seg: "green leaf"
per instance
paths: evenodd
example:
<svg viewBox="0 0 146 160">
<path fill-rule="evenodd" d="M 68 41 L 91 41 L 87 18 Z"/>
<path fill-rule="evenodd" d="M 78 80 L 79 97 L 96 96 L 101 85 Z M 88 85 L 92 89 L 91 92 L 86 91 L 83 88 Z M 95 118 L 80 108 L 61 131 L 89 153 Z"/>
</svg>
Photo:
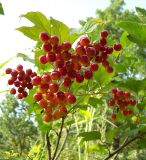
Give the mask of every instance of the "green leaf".
<svg viewBox="0 0 146 160">
<path fill-rule="evenodd" d="M 70 40 L 69 34 L 69 30 L 68 26 L 64 24 L 64 23 L 57 20 L 51 17 L 50 19 L 51 27 L 51 34 L 55 34 L 59 36 L 61 42 L 69 40 L 68 41 Z"/>
<path fill-rule="evenodd" d="M 28 56 L 22 53 L 18 53 L 17 55 L 18 56 L 16 57 L 23 58 L 24 61 L 28 61 L 32 63 L 34 63 L 34 60 L 32 59 Z"/>
<path fill-rule="evenodd" d="M 2 68 L 4 66 L 14 58 L 15 57 L 11 57 L 11 58 L 0 64 L 0 68 Z"/>
<path fill-rule="evenodd" d="M 124 31 L 126 32 L 123 32 L 122 36 L 120 38 L 120 42 L 123 48 L 127 48 L 131 43 L 128 38 L 128 34 L 129 36 L 128 32 Z"/>
<path fill-rule="evenodd" d="M 102 104 L 102 100 L 97 98 L 91 97 L 90 97 L 88 102 L 91 106 L 96 107 L 97 107 L 97 104 Z"/>
<path fill-rule="evenodd" d="M 136 7 L 136 10 L 138 14 L 143 16 L 146 17 L 146 10 L 142 8 L 138 7 Z"/>
<path fill-rule="evenodd" d="M 146 33 L 146 24 L 141 23 L 134 20 L 132 21 L 122 21 L 118 23 L 118 27 L 119 26 L 125 30 L 129 33 L 129 37 L 128 35 L 129 40 L 135 43 L 136 43 L 142 47 L 146 47 L 146 35 L 145 37 Z"/>
<path fill-rule="evenodd" d="M 39 34 L 44 31 L 46 31 L 50 33 L 50 21 L 40 12 L 28 12 L 27 14 L 20 16 L 23 17 L 24 17 L 33 23 L 34 25 L 33 27 L 29 27 L 25 26 L 15 29 L 21 32 L 26 36 L 34 40 L 38 41 L 39 39 Z"/>
<path fill-rule="evenodd" d="M 86 141 L 97 140 L 101 138 L 101 136 L 100 132 L 96 131 L 92 131 L 88 132 L 83 132 L 78 135 L 78 136 L 84 138 L 81 140 Z"/>
<path fill-rule="evenodd" d="M 0 2 L 0 14 L 4 15 L 4 12 L 2 4 Z"/>
</svg>

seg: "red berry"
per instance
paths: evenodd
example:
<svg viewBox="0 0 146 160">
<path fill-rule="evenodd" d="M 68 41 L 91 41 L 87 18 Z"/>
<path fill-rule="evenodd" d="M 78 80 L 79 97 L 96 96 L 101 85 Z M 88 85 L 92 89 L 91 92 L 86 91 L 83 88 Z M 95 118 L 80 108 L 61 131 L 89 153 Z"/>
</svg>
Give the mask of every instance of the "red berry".
<svg viewBox="0 0 146 160">
<path fill-rule="evenodd" d="M 58 80 L 61 76 L 59 71 L 52 71 L 50 74 L 51 79 L 54 80 Z"/>
<path fill-rule="evenodd" d="M 40 85 L 41 81 L 41 77 L 40 76 L 36 76 L 32 78 L 32 84 L 36 86 Z"/>
<path fill-rule="evenodd" d="M 11 74 L 12 70 L 11 68 L 7 68 L 5 71 L 6 74 Z"/>
<path fill-rule="evenodd" d="M 51 98 L 50 105 L 52 107 L 57 107 L 59 103 L 57 96 L 53 96 L 55 97 L 52 99 Z"/>
<path fill-rule="evenodd" d="M 97 63 L 101 63 L 102 61 L 102 57 L 100 56 L 96 56 L 95 60 Z"/>
<path fill-rule="evenodd" d="M 47 114 L 49 113 L 43 115 L 43 119 L 45 122 L 49 122 L 53 120 L 52 114 Z"/>
<path fill-rule="evenodd" d="M 118 90 L 118 88 L 113 88 L 112 91 L 113 94 L 116 94 Z"/>
<path fill-rule="evenodd" d="M 23 98 L 26 98 L 28 94 L 26 91 L 23 91 L 22 94 Z"/>
<path fill-rule="evenodd" d="M 52 46 L 51 45 L 49 42 L 45 42 L 42 46 L 42 49 L 46 52 L 48 52 L 52 50 Z"/>
<path fill-rule="evenodd" d="M 17 71 L 22 71 L 23 70 L 23 66 L 20 64 L 18 65 L 17 66 Z"/>
<path fill-rule="evenodd" d="M 24 89 L 23 87 L 19 87 L 18 90 L 19 93 L 21 93 L 25 90 Z"/>
<path fill-rule="evenodd" d="M 50 62 L 55 62 L 56 60 L 56 54 L 52 52 L 49 52 L 46 56 L 47 61 Z"/>
<path fill-rule="evenodd" d="M 49 34 L 46 32 L 41 32 L 39 36 L 40 40 L 43 42 L 47 42 L 50 38 Z"/>
<path fill-rule="evenodd" d="M 11 79 L 8 80 L 8 85 L 13 85 L 14 81 Z"/>
<path fill-rule="evenodd" d="M 60 53 L 61 51 L 61 45 L 60 44 L 57 44 L 53 45 L 53 52 L 56 53 Z"/>
<path fill-rule="evenodd" d="M 64 60 L 56 60 L 56 67 L 59 68 L 63 68 L 64 66 Z"/>
<path fill-rule="evenodd" d="M 87 79 L 91 79 L 93 76 L 93 74 L 91 70 L 86 70 L 84 74 L 84 78 Z"/>
<path fill-rule="evenodd" d="M 10 90 L 10 94 L 14 94 L 12 95 L 16 94 L 16 90 L 17 89 L 13 88 Z"/>
<path fill-rule="evenodd" d="M 41 80 L 42 85 L 43 84 L 47 84 L 50 83 L 51 79 L 50 75 L 46 73 L 47 74 L 42 75 Z"/>
<path fill-rule="evenodd" d="M 27 86 L 28 89 L 32 89 L 33 88 L 33 84 L 32 83 L 28 83 Z"/>
<path fill-rule="evenodd" d="M 62 54 L 62 56 L 63 60 L 67 61 L 71 59 L 71 53 L 67 52 L 69 51 L 64 51 Z"/>
<path fill-rule="evenodd" d="M 16 87 L 19 87 L 21 83 L 19 82 L 21 81 L 15 81 L 14 84 Z"/>
<path fill-rule="evenodd" d="M 132 106 L 136 105 L 136 100 L 134 99 L 130 99 L 130 103 Z"/>
<path fill-rule="evenodd" d="M 65 106 L 61 106 L 59 109 L 60 115 L 62 117 L 66 117 L 68 112 L 66 107 Z"/>
<path fill-rule="evenodd" d="M 115 104 L 115 100 L 114 99 L 110 99 L 108 102 L 109 107 L 110 106 L 114 106 Z"/>
<path fill-rule="evenodd" d="M 53 119 L 55 120 L 60 118 L 61 117 L 60 112 L 59 110 L 54 110 L 52 114 Z"/>
<path fill-rule="evenodd" d="M 69 77 L 65 77 L 62 83 L 62 85 L 66 87 L 70 87 L 72 82 L 70 78 Z"/>
<path fill-rule="evenodd" d="M 106 69 L 106 70 L 108 73 L 112 73 L 113 72 L 113 68 L 111 66 L 107 66 Z"/>
<path fill-rule="evenodd" d="M 53 92 L 47 92 L 46 95 L 46 99 L 48 100 L 52 100 L 54 97 L 55 96 Z"/>
<path fill-rule="evenodd" d="M 114 120 L 115 120 L 117 116 L 115 115 L 117 114 L 112 113 L 111 117 L 113 121 Z"/>
<path fill-rule="evenodd" d="M 66 98 L 66 94 L 65 96 L 64 92 L 60 91 L 56 93 L 56 95 L 59 101 L 64 101 Z"/>
<path fill-rule="evenodd" d="M 47 55 L 41 55 L 39 58 L 40 63 L 42 64 L 46 64 L 48 62 L 46 56 Z"/>
<path fill-rule="evenodd" d="M 55 45 L 59 43 L 59 37 L 57 35 L 53 35 L 52 37 L 51 35 L 50 42 Z"/>
<path fill-rule="evenodd" d="M 32 73 L 32 69 L 27 69 L 26 72 L 27 75 L 31 75 Z"/>
<path fill-rule="evenodd" d="M 117 42 L 117 43 L 114 44 L 114 50 L 116 51 L 120 51 L 122 49 L 122 45 L 121 44 Z"/>
<path fill-rule="evenodd" d="M 101 32 L 101 36 L 102 38 L 106 38 L 108 35 L 108 31 L 106 30 L 102 30 Z"/>
<path fill-rule="evenodd" d="M 39 106 L 43 108 L 47 107 L 48 103 L 49 102 L 45 99 L 41 99 L 39 102 Z"/>
<path fill-rule="evenodd" d="M 18 73 L 16 70 L 12 70 L 11 74 L 13 78 L 14 77 L 17 77 Z"/>
<path fill-rule="evenodd" d="M 69 71 L 67 70 L 72 70 L 74 67 L 74 63 L 70 61 L 67 61 L 65 64 L 66 70 Z"/>
<path fill-rule="evenodd" d="M 86 52 L 83 46 L 79 45 L 78 45 L 75 50 L 75 51 L 78 55 L 82 55 L 86 53 Z"/>
<path fill-rule="evenodd" d="M 59 68 L 58 71 L 59 71 L 61 76 L 65 76 L 67 73 L 67 71 L 65 67 L 61 68 Z"/>
<path fill-rule="evenodd" d="M 18 99 L 22 99 L 23 97 L 22 93 L 18 93 L 17 96 Z"/>
<path fill-rule="evenodd" d="M 84 81 L 84 76 L 79 73 L 77 73 L 76 76 L 76 82 L 81 83 Z"/>
<path fill-rule="evenodd" d="M 72 69 L 68 71 L 67 74 L 69 78 L 74 79 L 76 75 L 76 71 Z"/>
<path fill-rule="evenodd" d="M 64 42 L 63 42 L 61 46 L 61 49 L 65 51 L 67 51 L 71 49 L 71 43 L 68 41 Z"/>
<path fill-rule="evenodd" d="M 56 93 L 57 92 L 59 88 L 58 84 L 54 83 L 51 83 L 49 86 L 50 92 Z"/>
<path fill-rule="evenodd" d="M 99 42 L 101 46 L 105 46 L 107 43 L 106 39 L 105 38 L 101 38 Z"/>
<path fill-rule="evenodd" d="M 94 63 L 90 64 L 90 70 L 94 72 L 95 71 L 97 71 L 99 67 L 97 63 Z"/>
<path fill-rule="evenodd" d="M 90 61 L 87 55 L 82 55 L 80 58 L 81 63 L 85 66 L 86 66 L 86 67 L 90 65 Z"/>
<path fill-rule="evenodd" d="M 132 95 L 128 92 L 124 92 L 124 97 L 126 98 L 128 98 Z"/>
<path fill-rule="evenodd" d="M 40 101 L 43 97 L 41 93 L 36 93 L 33 95 L 33 99 L 36 101 Z"/>
<path fill-rule="evenodd" d="M 96 49 L 93 47 L 89 47 L 86 49 L 86 53 L 89 58 L 93 58 L 96 54 Z"/>
<path fill-rule="evenodd" d="M 80 58 L 79 54 L 72 54 L 71 56 L 72 62 L 76 63 L 79 62 Z"/>
<path fill-rule="evenodd" d="M 80 44 L 83 46 L 88 46 L 90 42 L 89 38 L 86 36 L 82 37 L 80 40 Z"/>
<path fill-rule="evenodd" d="M 69 94 L 67 97 L 67 99 L 70 104 L 74 104 L 76 102 L 76 98 L 74 94 Z"/>
</svg>

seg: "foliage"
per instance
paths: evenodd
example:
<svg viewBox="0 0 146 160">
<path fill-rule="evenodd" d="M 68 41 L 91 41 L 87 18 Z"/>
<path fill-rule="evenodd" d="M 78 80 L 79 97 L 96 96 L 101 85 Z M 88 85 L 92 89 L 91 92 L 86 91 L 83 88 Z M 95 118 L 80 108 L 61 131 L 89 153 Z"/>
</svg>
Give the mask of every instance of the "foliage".
<svg viewBox="0 0 146 160">
<path fill-rule="evenodd" d="M 32 27 L 24 26 L 16 29 L 21 32 L 26 36 L 36 41 L 36 44 L 34 52 L 34 61 L 27 55 L 19 53 L 17 57 L 21 57 L 25 60 L 35 64 L 38 74 L 40 74 L 45 71 L 49 71 L 54 67 L 51 65 L 41 65 L 38 60 L 40 55 L 44 54 L 41 49 L 41 44 L 39 37 L 40 32 L 46 31 L 50 34 L 58 34 L 62 42 L 68 40 L 73 43 L 82 35 L 85 34 L 89 36 L 92 42 L 98 41 L 100 36 L 96 34 L 103 29 L 103 28 L 109 30 L 109 34 L 112 34 L 111 38 L 108 38 L 108 43 L 111 44 L 118 38 L 123 47 L 123 51 L 115 51 L 109 58 L 110 63 L 114 66 L 114 72 L 109 75 L 101 65 L 99 69 L 94 75 L 93 79 L 80 84 L 74 83 L 70 90 L 75 93 L 76 93 L 78 100 L 76 104 L 70 107 L 69 113 L 67 117 L 53 122 L 46 123 L 42 121 L 42 109 L 37 105 L 33 99 L 33 95 L 36 91 L 35 88 L 29 91 L 29 96 L 23 100 L 29 105 L 28 110 L 29 114 L 35 113 L 35 120 L 44 139 L 46 134 L 46 141 L 49 151 L 50 143 L 51 141 L 51 148 L 55 155 L 53 160 L 58 158 L 60 155 L 60 159 L 88 160 L 93 159 L 106 160 L 112 158 L 112 157 L 122 159 L 144 159 L 145 151 L 146 130 L 145 121 L 146 98 L 145 100 L 146 77 L 145 74 L 146 70 L 145 53 L 145 46 L 146 42 L 145 35 L 146 10 L 136 7 L 136 13 L 122 10 L 124 4 L 123 0 L 118 1 L 112 0 L 110 6 L 103 11 L 97 10 L 97 14 L 100 18 L 88 18 L 86 22 L 81 20 L 82 27 L 78 29 L 70 28 L 63 23 L 53 18 L 48 18 L 40 12 L 29 12 L 22 16 L 33 23 Z M 137 99 L 137 105 L 133 109 L 134 114 L 127 116 L 125 116 L 116 110 L 117 118 L 115 121 L 111 119 L 112 109 L 108 106 L 107 101 L 110 97 L 111 92 L 109 91 L 114 87 L 116 87 L 129 92 Z M 47 159 L 47 154 L 44 150 L 44 141 L 41 145 L 37 143 L 30 150 L 29 154 L 34 160 L 40 157 Z M 14 114 L 13 119 L 15 120 L 18 116 L 13 110 Z M 9 123 L 8 129 L 12 129 L 10 125 Z M 21 111 L 21 117 L 23 117 L 23 113 Z M 10 107 L 2 107 L 6 109 Z M 20 113 L 18 117 L 20 120 Z M 33 135 L 34 131 L 30 134 Z M 143 51 L 143 53 L 138 53 Z"/>
</svg>

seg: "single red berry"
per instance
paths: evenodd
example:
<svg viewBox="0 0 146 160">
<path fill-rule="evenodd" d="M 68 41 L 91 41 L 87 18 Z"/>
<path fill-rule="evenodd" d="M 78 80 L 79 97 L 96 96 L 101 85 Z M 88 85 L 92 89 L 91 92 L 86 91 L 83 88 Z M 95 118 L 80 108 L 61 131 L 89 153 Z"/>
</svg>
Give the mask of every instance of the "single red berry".
<svg viewBox="0 0 146 160">
<path fill-rule="evenodd" d="M 99 42 L 95 42 L 93 45 L 93 47 L 97 50 L 95 51 L 100 51 L 101 46 Z"/>
<path fill-rule="evenodd" d="M 94 72 L 98 70 L 99 67 L 97 63 L 91 63 L 90 66 L 90 70 Z"/>
<path fill-rule="evenodd" d="M 114 50 L 116 51 L 120 51 L 122 49 L 122 45 L 121 44 L 117 42 L 117 43 L 114 44 Z"/>
<path fill-rule="evenodd" d="M 32 83 L 28 83 L 27 86 L 28 89 L 32 89 L 33 88 L 33 84 Z"/>
<path fill-rule="evenodd" d="M 56 60 L 56 67 L 59 68 L 63 68 L 64 66 L 64 60 Z"/>
<path fill-rule="evenodd" d="M 74 79 L 76 76 L 76 71 L 72 69 L 68 71 L 67 74 L 69 78 Z"/>
<path fill-rule="evenodd" d="M 61 106 L 59 109 L 60 115 L 62 117 L 66 117 L 68 112 L 66 107 L 65 106 Z"/>
<path fill-rule="evenodd" d="M 89 80 L 90 79 L 93 77 L 93 74 L 91 70 L 86 70 L 84 74 L 84 78 Z"/>
<path fill-rule="evenodd" d="M 47 74 L 43 74 L 41 78 L 41 82 L 42 84 L 46 84 L 50 83 L 51 79 L 50 75 L 46 73 Z"/>
<path fill-rule="evenodd" d="M 52 114 L 47 114 L 49 113 L 43 115 L 43 119 L 45 122 L 49 122 L 53 120 Z"/>
<path fill-rule="evenodd" d="M 65 67 L 61 68 L 59 68 L 58 71 L 59 71 L 61 76 L 65 76 L 67 73 L 67 71 Z"/>
<path fill-rule="evenodd" d="M 32 78 L 38 75 L 37 74 L 36 72 L 32 72 L 31 76 Z"/>
<path fill-rule="evenodd" d="M 126 92 L 125 90 L 124 95 L 125 98 L 129 98 L 131 96 L 130 92 Z"/>
<path fill-rule="evenodd" d="M 64 92 L 60 91 L 56 93 L 57 99 L 60 101 L 64 101 L 66 98 L 66 94 L 65 96 Z"/>
<path fill-rule="evenodd" d="M 53 52 L 56 53 L 60 53 L 61 51 L 61 45 L 60 44 L 57 44 L 53 45 Z"/>
<path fill-rule="evenodd" d="M 18 90 L 19 93 L 21 93 L 25 90 L 24 89 L 23 87 L 19 87 Z"/>
<path fill-rule="evenodd" d="M 50 62 L 55 62 L 56 60 L 56 54 L 52 52 L 48 52 L 48 54 L 46 56 L 47 61 Z"/>
<path fill-rule="evenodd" d="M 12 95 L 16 94 L 16 90 L 17 89 L 13 88 L 10 90 L 10 94 L 14 94 Z"/>
<path fill-rule="evenodd" d="M 20 64 L 18 65 L 17 66 L 17 71 L 22 71 L 23 70 L 23 66 Z"/>
<path fill-rule="evenodd" d="M 18 73 L 16 70 L 12 70 L 11 74 L 13 78 L 14 77 L 17 77 Z"/>
<path fill-rule="evenodd" d="M 108 73 L 112 73 L 113 72 L 113 68 L 111 66 L 107 66 L 106 69 L 106 70 Z"/>
<path fill-rule="evenodd" d="M 28 94 L 26 91 L 23 91 L 22 94 L 23 98 L 26 98 Z"/>
<path fill-rule="evenodd" d="M 5 71 L 6 74 L 11 74 L 12 70 L 11 68 L 7 68 Z"/>
<path fill-rule="evenodd" d="M 76 82 L 81 83 L 84 81 L 84 76 L 79 73 L 77 73 L 76 76 Z"/>
<path fill-rule="evenodd" d="M 86 52 L 83 46 L 81 45 L 77 45 L 76 50 L 75 48 L 75 52 L 79 55 L 81 55 L 86 54 Z"/>
<path fill-rule="evenodd" d="M 105 38 L 101 38 L 99 42 L 101 46 L 105 46 L 107 43 L 106 39 Z"/>
<path fill-rule="evenodd" d="M 65 64 L 66 70 L 68 71 L 73 69 L 74 67 L 74 63 L 70 61 L 67 61 Z"/>
<path fill-rule="evenodd" d="M 70 104 L 74 104 L 76 102 L 76 98 L 74 94 L 69 94 L 67 97 L 67 99 Z"/>
<path fill-rule="evenodd" d="M 107 54 L 112 54 L 113 52 L 113 47 L 109 46 L 108 48 L 107 46 Z"/>
<path fill-rule="evenodd" d="M 117 114 L 112 113 L 111 117 L 113 121 L 114 120 L 115 120 L 117 116 L 115 115 Z"/>
<path fill-rule="evenodd" d="M 67 52 L 69 51 L 64 51 L 62 54 L 62 56 L 63 60 L 67 61 L 71 59 L 71 53 Z"/>
<path fill-rule="evenodd" d="M 50 100 L 50 106 L 53 107 L 57 107 L 59 103 L 57 96 L 54 96 L 54 98 Z"/>
<path fill-rule="evenodd" d="M 62 83 L 62 85 L 66 87 L 70 87 L 72 82 L 70 78 L 69 77 L 65 77 Z"/>
<path fill-rule="evenodd" d="M 83 67 L 82 66 L 78 61 L 78 63 L 74 63 L 74 70 L 79 70 Z"/>
<path fill-rule="evenodd" d="M 102 30 L 101 32 L 101 36 L 102 38 L 106 38 L 108 35 L 108 31 L 106 30 Z"/>
<path fill-rule="evenodd" d="M 54 80 L 58 80 L 61 76 L 59 71 L 52 71 L 50 74 L 51 79 Z"/>
<path fill-rule="evenodd" d="M 26 69 L 26 73 L 27 75 L 31 75 L 32 73 L 32 69 Z"/>
<path fill-rule="evenodd" d="M 80 61 L 85 67 L 86 65 L 86 67 L 90 65 L 90 61 L 87 55 L 83 55 L 80 57 Z"/>
<path fill-rule="evenodd" d="M 57 92 L 59 88 L 58 84 L 54 83 L 51 83 L 49 86 L 50 92 L 56 93 Z"/>
<path fill-rule="evenodd" d="M 115 94 L 117 93 L 118 89 L 119 88 L 112 88 L 112 93 Z"/>
<path fill-rule="evenodd" d="M 20 80 L 19 82 L 18 80 L 14 82 L 14 85 L 17 87 L 19 87 L 21 83 L 20 84 Z"/>
<path fill-rule="evenodd" d="M 50 39 L 50 42 L 55 45 L 59 43 L 59 37 L 56 35 L 52 35 Z"/>
<path fill-rule="evenodd" d="M 89 38 L 86 36 L 82 37 L 80 40 L 80 44 L 83 46 L 88 46 L 90 42 Z"/>
<path fill-rule="evenodd" d="M 47 42 L 50 38 L 49 34 L 46 32 L 41 32 L 39 36 L 40 40 L 43 42 Z"/>
<path fill-rule="evenodd" d="M 75 63 L 79 62 L 80 58 L 80 55 L 78 54 L 72 54 L 71 57 L 73 63 Z"/>
<path fill-rule="evenodd" d="M 54 97 L 55 96 L 53 92 L 47 92 L 46 95 L 46 99 L 48 100 L 52 100 Z"/>
<path fill-rule="evenodd" d="M 39 101 L 43 98 L 42 93 L 35 93 L 33 96 L 33 98 L 35 101 Z"/>
<path fill-rule="evenodd" d="M 93 58 L 96 54 L 96 49 L 93 47 L 87 47 L 86 49 L 86 53 L 89 58 Z"/>
<path fill-rule="evenodd" d="M 17 96 L 18 99 L 23 99 L 23 97 L 22 93 L 18 93 Z"/>
<path fill-rule="evenodd" d="M 52 50 L 52 46 L 51 45 L 49 42 L 45 42 L 42 46 L 42 49 L 46 52 L 48 52 Z"/>
<path fill-rule="evenodd" d="M 62 43 L 61 48 L 62 50 L 67 51 L 71 49 L 71 43 L 68 41 L 66 41 Z"/>
<path fill-rule="evenodd" d="M 48 103 L 49 102 L 45 99 L 41 99 L 39 102 L 39 106 L 43 108 L 47 107 Z"/>
<path fill-rule="evenodd" d="M 14 81 L 11 79 L 8 80 L 8 85 L 13 85 Z"/>
<path fill-rule="evenodd" d="M 54 110 L 52 114 L 53 119 L 55 120 L 60 118 L 61 116 L 60 111 L 58 110 Z"/>
<path fill-rule="evenodd" d="M 46 57 L 46 53 L 45 55 L 41 55 L 39 58 L 40 63 L 42 64 L 46 64 L 48 61 Z"/>
<path fill-rule="evenodd" d="M 40 76 L 36 76 L 32 78 L 32 84 L 36 86 L 40 85 L 41 81 L 41 77 Z"/>
</svg>

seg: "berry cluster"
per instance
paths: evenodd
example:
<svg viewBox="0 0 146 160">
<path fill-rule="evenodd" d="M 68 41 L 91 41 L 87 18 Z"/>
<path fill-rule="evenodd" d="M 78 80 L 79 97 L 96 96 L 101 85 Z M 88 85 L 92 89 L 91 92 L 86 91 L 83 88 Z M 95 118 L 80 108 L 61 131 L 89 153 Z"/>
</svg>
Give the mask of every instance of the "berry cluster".
<svg viewBox="0 0 146 160">
<path fill-rule="evenodd" d="M 22 65 L 18 65 L 16 70 L 14 70 L 7 68 L 6 71 L 7 74 L 11 74 L 12 76 L 8 83 L 10 85 L 14 84 L 18 88 L 18 92 L 17 98 L 23 98 L 27 96 L 27 92 L 25 88 L 31 89 L 34 86 L 38 88 L 37 92 L 33 96 L 34 101 L 44 110 L 44 114 L 43 119 L 48 122 L 63 117 L 67 116 L 68 112 L 66 108 L 67 104 L 74 104 L 76 101 L 76 96 L 70 92 L 70 88 L 73 82 L 82 83 L 85 79 L 90 80 L 93 76 L 93 72 L 97 71 L 99 67 L 99 62 L 103 65 L 108 73 L 112 73 L 114 68 L 109 64 L 108 59 L 108 55 L 112 54 L 113 50 L 120 51 L 122 47 L 120 43 L 116 43 L 112 46 L 107 46 L 107 40 L 108 32 L 104 29 L 101 33 L 100 40 L 92 44 L 91 44 L 90 40 L 87 36 L 83 36 L 77 44 L 75 50 L 71 53 L 72 44 L 68 41 L 61 43 L 59 42 L 59 38 L 56 34 L 51 36 L 46 32 L 42 32 L 40 35 L 40 39 L 42 42 L 42 49 L 45 53 L 38 58 L 41 64 L 53 63 L 54 69 L 49 72 L 43 73 L 43 75 L 38 75 L 29 69 L 24 72 Z M 10 92 L 12 94 L 16 94 L 16 89 L 12 88 Z"/>
<path fill-rule="evenodd" d="M 18 64 L 16 69 L 7 68 L 5 71 L 6 74 L 10 74 L 11 76 L 11 77 L 8 81 L 8 85 L 12 85 L 15 87 L 11 88 L 10 93 L 14 95 L 17 93 L 17 98 L 20 99 L 27 97 L 28 93 L 27 92 L 28 89 L 32 89 L 33 87 L 33 83 L 32 85 L 31 80 L 34 76 L 38 75 L 34 72 L 33 73 L 31 69 L 27 69 L 26 71 L 23 70 L 23 66 L 20 64 Z"/>
<path fill-rule="evenodd" d="M 136 103 L 137 103 L 135 98 L 132 96 L 131 96 L 130 92 L 124 91 L 121 90 L 117 88 L 113 88 L 111 92 L 112 92 L 112 98 L 108 100 L 108 104 L 109 106 L 113 106 L 116 107 L 112 109 L 116 109 L 117 111 L 117 108 L 119 112 L 120 110 L 122 114 L 126 116 L 127 115 L 131 115 L 133 113 L 132 109 L 125 108 L 128 106 L 131 107 L 136 105 Z M 116 115 L 114 112 L 111 117 L 114 121 L 116 119 Z"/>
</svg>

